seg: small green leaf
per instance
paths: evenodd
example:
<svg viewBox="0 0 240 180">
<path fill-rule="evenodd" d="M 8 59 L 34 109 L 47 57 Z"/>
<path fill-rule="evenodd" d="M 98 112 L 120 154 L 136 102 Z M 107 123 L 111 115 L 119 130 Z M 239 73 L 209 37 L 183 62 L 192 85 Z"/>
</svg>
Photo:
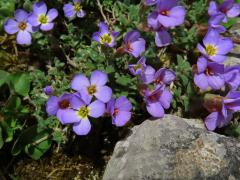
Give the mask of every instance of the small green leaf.
<svg viewBox="0 0 240 180">
<path fill-rule="evenodd" d="M 4 143 L 2 135 L 2 128 L 0 126 L 0 149 L 3 147 Z"/>
<path fill-rule="evenodd" d="M 8 72 L 0 70 L 0 86 L 1 86 L 6 83 L 7 83 L 8 78 L 9 74 Z"/>
<path fill-rule="evenodd" d="M 22 73 L 15 73 L 10 76 L 10 80 L 14 89 L 18 94 L 23 96 L 27 96 L 30 89 L 30 78 L 28 74 Z"/>
</svg>

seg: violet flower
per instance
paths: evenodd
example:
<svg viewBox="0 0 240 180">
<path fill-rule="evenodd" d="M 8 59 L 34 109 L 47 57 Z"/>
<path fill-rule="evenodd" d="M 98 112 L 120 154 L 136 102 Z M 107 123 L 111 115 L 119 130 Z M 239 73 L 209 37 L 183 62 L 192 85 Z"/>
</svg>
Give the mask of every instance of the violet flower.
<svg viewBox="0 0 240 180">
<path fill-rule="evenodd" d="M 82 4 L 81 6 L 82 0 L 73 0 L 73 3 L 68 3 L 64 5 L 63 10 L 66 17 L 70 20 L 74 19 L 76 16 L 80 18 L 82 18 L 86 15 L 85 11 L 82 10 Z"/>
<path fill-rule="evenodd" d="M 172 39 L 170 35 L 167 30 L 167 28 L 163 26 L 163 25 L 159 23 L 158 18 L 157 20 L 158 15 L 157 13 L 153 13 L 148 16 L 148 27 L 155 32 L 155 43 L 158 47 L 162 47 L 170 45 L 172 41 Z"/>
<path fill-rule="evenodd" d="M 43 90 L 45 94 L 49 96 L 52 95 L 53 95 L 53 91 L 54 91 L 52 87 L 53 86 L 46 86 Z"/>
<path fill-rule="evenodd" d="M 154 81 L 156 84 L 157 85 L 161 86 L 165 85 L 169 85 L 174 81 L 176 77 L 176 73 L 174 71 L 164 68 L 159 69 L 155 74 L 154 77 Z"/>
<path fill-rule="evenodd" d="M 205 90 L 209 87 L 210 87 L 215 90 L 217 90 L 223 87 L 225 83 L 224 76 L 223 77 L 224 71 L 224 65 L 213 62 L 208 62 L 206 58 L 202 57 L 201 56 L 198 60 L 197 65 L 197 71 L 194 75 L 194 82 L 201 90 Z"/>
<path fill-rule="evenodd" d="M 224 17 L 225 16 L 221 14 L 217 14 L 212 16 L 211 17 L 208 22 L 208 24 L 209 28 L 210 28 L 218 32 L 218 33 L 222 33 L 226 31 L 226 28 L 225 27 L 221 25 L 222 20 L 223 22 Z"/>
<path fill-rule="evenodd" d="M 65 122 L 65 124 L 69 124 L 73 123 L 73 131 L 78 135 L 86 135 L 90 132 L 91 128 L 91 124 L 89 120 L 89 117 L 98 118 L 102 116 L 104 114 L 105 110 L 105 104 L 102 102 L 98 100 L 95 100 L 95 101 L 91 103 L 82 101 L 79 97 L 75 96 L 78 97 L 73 100 L 75 101 L 72 101 L 72 107 L 71 109 L 64 113 L 64 117 L 66 117 Z"/>
<path fill-rule="evenodd" d="M 146 63 L 146 59 L 145 57 L 141 57 L 139 61 L 135 64 L 132 64 L 128 65 L 128 68 L 131 73 L 131 74 L 136 76 L 137 75 L 141 75 L 145 70 L 147 66 Z"/>
<path fill-rule="evenodd" d="M 132 105 L 128 99 L 126 97 L 122 96 L 116 99 L 116 100 L 112 98 L 107 104 L 106 113 L 110 115 L 112 118 L 112 124 L 113 124 L 119 127 L 124 126 L 131 118 L 131 113 Z"/>
<path fill-rule="evenodd" d="M 99 25 L 99 32 L 95 32 L 92 37 L 93 40 L 98 42 L 103 45 L 107 46 L 112 47 L 116 45 L 116 38 L 119 34 L 120 33 L 113 31 L 115 32 L 109 32 L 107 24 L 103 23 L 105 22 L 100 22 Z"/>
<path fill-rule="evenodd" d="M 154 80 L 155 72 L 156 72 L 154 68 L 152 66 L 148 65 L 147 65 L 145 70 L 142 72 L 140 77 L 143 83 L 145 84 L 149 84 L 153 82 Z"/>
<path fill-rule="evenodd" d="M 160 118 L 164 116 L 164 109 L 168 109 L 172 100 L 172 94 L 166 89 L 168 88 L 162 87 L 158 87 L 154 90 L 146 89 L 144 93 L 144 99 L 146 103 L 147 110 L 153 117 L 157 117 Z"/>
<path fill-rule="evenodd" d="M 144 0 L 144 4 L 147 6 L 151 6 L 156 4 L 161 0 Z"/>
<path fill-rule="evenodd" d="M 33 11 L 29 17 L 28 20 L 31 25 L 35 27 L 41 27 L 39 28 L 43 31 L 48 31 L 53 29 L 54 25 L 53 20 L 58 16 L 58 12 L 57 10 L 53 8 L 48 11 L 47 8 L 46 4 L 43 2 L 38 2 L 33 5 Z"/>
<path fill-rule="evenodd" d="M 126 52 L 135 57 L 136 58 L 140 56 L 145 50 L 145 45 L 146 43 L 144 39 L 140 37 L 140 33 L 138 31 L 134 30 L 128 32 L 127 33 L 124 38 L 124 45 L 125 43 L 124 48 L 125 52 Z"/>
<path fill-rule="evenodd" d="M 82 102 L 78 102 L 78 96 L 77 96 L 73 94 L 65 93 L 65 94 L 59 97 L 55 96 L 51 96 L 48 100 L 46 104 L 46 110 L 49 116 L 56 116 L 58 119 L 62 124 L 73 123 L 76 121 L 70 117 L 67 116 L 68 112 L 73 112 L 72 107 L 74 107 L 76 103 L 80 103 Z"/>
<path fill-rule="evenodd" d="M 95 70 L 91 75 L 90 80 L 84 75 L 82 74 L 76 75 L 73 79 L 71 83 L 71 87 L 72 89 L 77 91 L 80 93 L 81 97 L 86 103 L 90 102 L 93 96 L 94 96 L 99 100 L 105 103 L 109 101 L 111 99 L 112 95 L 112 89 L 105 85 L 107 83 L 108 79 L 108 78 L 107 74 L 101 71 L 97 70 Z"/>
<path fill-rule="evenodd" d="M 225 98 L 220 96 L 214 97 L 210 101 L 210 102 L 205 103 L 205 106 L 211 114 L 208 115 L 205 119 L 205 124 L 208 130 L 213 131 L 217 128 L 221 128 L 227 125 L 228 125 L 232 118 L 233 113 L 239 111 L 240 109 L 240 92 L 238 91 L 230 91 Z"/>
<path fill-rule="evenodd" d="M 156 17 L 156 20 L 162 25 L 167 28 L 178 26 L 184 23 L 185 15 L 185 9 L 183 6 L 179 6 L 177 0 L 165 0 L 163 1 L 158 1 L 157 4 L 155 11 L 151 13 L 150 17 Z"/>
<path fill-rule="evenodd" d="M 214 1 L 211 1 L 209 5 L 208 12 L 209 15 L 212 16 L 217 14 L 221 14 L 225 16 L 224 17 L 223 22 L 227 22 L 227 17 L 232 18 L 237 17 L 240 13 L 240 4 L 234 2 L 236 1 L 233 0 L 225 0 L 224 2 L 219 5 L 216 5 L 218 4 Z"/>
<path fill-rule="evenodd" d="M 224 74 L 225 82 L 226 84 L 230 86 L 231 90 L 236 90 L 240 85 L 240 67 L 239 65 L 235 65 L 235 66 L 226 67 L 225 70 Z"/>
<path fill-rule="evenodd" d="M 230 52 L 233 48 L 233 43 L 231 39 L 222 37 L 221 36 L 216 30 L 209 30 L 203 40 L 203 45 L 199 44 L 197 46 L 198 50 L 200 51 L 202 55 L 206 57 L 206 58 L 219 63 L 223 62 L 226 58 L 226 54 Z"/>
<path fill-rule="evenodd" d="M 12 35 L 17 33 L 17 37 L 16 38 L 17 43 L 21 45 L 30 45 L 31 43 L 31 38 L 32 40 L 31 33 L 35 32 L 34 31 L 32 25 L 28 23 L 28 19 L 27 21 L 29 15 L 27 12 L 21 9 L 17 9 L 15 12 L 15 18 L 13 19 L 8 19 L 4 25 L 4 29 L 7 33 Z"/>
</svg>

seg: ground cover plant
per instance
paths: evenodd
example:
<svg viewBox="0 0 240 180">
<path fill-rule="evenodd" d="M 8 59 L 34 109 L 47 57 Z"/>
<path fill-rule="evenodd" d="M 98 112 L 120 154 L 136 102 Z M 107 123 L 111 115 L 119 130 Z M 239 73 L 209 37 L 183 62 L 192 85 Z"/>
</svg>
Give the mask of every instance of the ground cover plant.
<svg viewBox="0 0 240 180">
<path fill-rule="evenodd" d="M 35 160 L 40 160 L 56 152 L 64 154 L 79 155 L 87 159 L 84 163 L 89 162 L 101 166 L 100 172 L 96 173 L 100 178 L 104 166 L 116 142 L 125 136 L 127 130 L 149 118 L 153 119 L 162 118 L 166 113 L 188 118 L 202 118 L 207 130 L 239 137 L 240 129 L 238 120 L 240 107 L 240 65 L 225 66 L 224 63 L 235 45 L 236 39 L 235 35 L 230 34 L 229 29 L 239 21 L 240 9 L 240 1 L 227 0 L 223 1 L 215 1 L 201 0 L 197 1 L 185 0 L 125 0 L 121 1 L 107 0 L 67 0 L 45 1 L 23 0 L 19 1 L 11 0 L 1 0 L 0 5 L 0 93 L 0 157 L 4 157 L 0 164 L 0 179 L 6 176 L 12 178 L 18 177 L 15 170 L 15 163 L 29 157 Z"/>
</svg>

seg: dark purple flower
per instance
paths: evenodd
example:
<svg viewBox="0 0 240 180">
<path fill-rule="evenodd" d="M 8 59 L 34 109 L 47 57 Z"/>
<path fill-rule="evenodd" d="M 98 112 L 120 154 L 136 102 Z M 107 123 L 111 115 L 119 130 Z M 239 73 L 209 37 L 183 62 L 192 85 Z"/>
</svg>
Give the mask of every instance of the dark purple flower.
<svg viewBox="0 0 240 180">
<path fill-rule="evenodd" d="M 239 111 L 240 109 L 240 92 L 238 91 L 230 91 L 225 98 L 221 97 L 222 96 L 213 97 L 212 100 L 208 100 L 211 101 L 204 105 L 205 106 L 211 114 L 206 117 L 205 120 L 205 124 L 208 129 L 208 130 L 212 131 L 216 129 L 217 128 L 221 128 L 227 125 L 231 121 L 233 113 Z"/>
<path fill-rule="evenodd" d="M 83 11 L 81 3 L 82 3 L 82 0 L 73 0 L 73 3 L 69 3 L 65 4 L 63 8 L 65 16 L 70 20 L 74 19 L 76 16 L 80 18 L 82 18 L 86 15 L 85 11 Z"/>
<path fill-rule="evenodd" d="M 95 70 L 91 75 L 90 80 L 84 75 L 82 74 L 76 75 L 73 79 L 71 83 L 71 88 L 79 92 L 81 96 L 82 99 L 86 102 L 90 102 L 93 96 L 94 96 L 99 100 L 105 103 L 109 101 L 111 99 L 112 95 L 112 89 L 105 85 L 107 83 L 108 79 L 108 78 L 107 74 L 101 71 L 97 70 Z"/>
<path fill-rule="evenodd" d="M 233 43 L 231 39 L 222 37 L 221 36 L 216 30 L 209 30 L 203 40 L 203 45 L 199 44 L 197 46 L 198 49 L 201 53 L 203 55 L 207 58 L 211 60 L 219 63 L 223 62 L 226 58 L 226 54 L 230 52 L 233 48 Z"/>
<path fill-rule="evenodd" d="M 53 8 L 48 11 L 47 8 L 46 4 L 43 2 L 38 2 L 33 5 L 33 11 L 29 17 L 28 20 L 31 25 L 35 27 L 41 27 L 39 28 L 43 31 L 48 31 L 54 28 L 54 23 L 52 21 L 58 16 L 58 12 L 57 10 Z"/>
<path fill-rule="evenodd" d="M 116 37 L 120 34 L 117 32 L 109 32 L 108 26 L 104 22 L 100 22 L 99 27 L 100 28 L 99 32 L 95 32 L 92 37 L 93 40 L 98 42 L 103 45 L 107 46 L 112 47 L 116 45 Z"/>
<path fill-rule="evenodd" d="M 151 6 L 157 4 L 158 1 L 161 1 L 159 0 L 144 0 L 144 4 L 147 6 Z"/>
<path fill-rule="evenodd" d="M 52 95 L 54 90 L 53 90 L 52 86 L 47 86 L 43 89 L 45 94 L 48 95 Z"/>
<path fill-rule="evenodd" d="M 158 1 L 157 4 L 156 10 L 150 14 L 150 17 L 155 17 L 158 22 L 162 25 L 167 28 L 178 26 L 184 23 L 185 15 L 185 9 L 183 6 L 179 6 L 177 0 L 165 0 L 163 1 Z"/>
<path fill-rule="evenodd" d="M 227 17 L 232 18 L 237 17 L 240 13 L 240 4 L 235 3 L 235 1 L 233 0 L 225 0 L 222 4 L 218 5 L 217 4 L 215 1 L 211 1 L 208 9 L 208 14 L 211 16 L 218 14 L 220 14 L 224 15 L 224 17 L 223 22 L 227 22 Z"/>
<path fill-rule="evenodd" d="M 112 118 L 112 124 L 113 124 L 119 127 L 124 126 L 131 118 L 131 113 L 132 105 L 128 99 L 126 97 L 122 96 L 116 99 L 116 100 L 112 98 L 107 104 L 107 114 L 111 114 L 110 115 Z"/>
<path fill-rule="evenodd" d="M 132 55 L 136 58 L 140 56 L 145 50 L 145 45 L 146 43 L 144 39 L 140 37 L 140 33 L 138 31 L 134 30 L 131 31 L 130 31 L 125 35 L 124 40 L 124 42 L 125 46 L 124 44 L 125 53 L 126 52 Z"/>
<path fill-rule="evenodd" d="M 136 76 L 137 75 L 141 75 L 145 70 L 147 66 L 146 63 L 146 59 L 145 57 L 141 57 L 139 61 L 135 64 L 132 64 L 128 65 L 128 68 L 131 73 L 131 74 Z"/>
<path fill-rule="evenodd" d="M 240 85 L 240 66 L 238 65 L 234 66 L 226 67 L 225 69 L 224 76 L 226 85 L 227 83 L 230 86 L 231 90 L 236 90 Z"/>
<path fill-rule="evenodd" d="M 31 35 L 34 31 L 31 24 L 29 24 L 27 19 L 28 19 L 29 14 L 25 11 L 21 9 L 19 9 L 15 11 L 15 19 L 8 19 L 4 25 L 4 29 L 7 33 L 12 35 L 17 33 L 17 35 L 16 40 L 18 44 L 25 45 L 30 45 L 31 43 L 31 39 L 32 39 Z"/>
<path fill-rule="evenodd" d="M 224 17 L 225 16 L 221 14 L 217 14 L 212 16 L 211 17 L 208 22 L 208 24 L 209 28 L 210 28 L 218 32 L 218 33 L 222 33 L 226 31 L 226 28 L 225 27 L 221 25 L 222 20 L 223 22 Z"/>
<path fill-rule="evenodd" d="M 158 85 L 162 86 L 163 85 L 169 85 L 174 81 L 176 77 L 176 73 L 174 71 L 164 68 L 159 69 L 155 74 L 154 77 L 154 82 Z"/>
<path fill-rule="evenodd" d="M 71 109 L 77 105 L 75 104 L 80 104 L 82 103 L 81 99 L 80 101 L 77 95 L 66 93 L 60 97 L 55 96 L 51 96 L 48 100 L 46 104 L 46 109 L 47 113 L 51 116 L 57 116 L 57 117 L 62 124 L 65 124 L 77 122 L 76 120 L 70 117 L 66 115 L 68 114 L 66 113 L 74 111 Z"/>
<path fill-rule="evenodd" d="M 147 109 L 148 112 L 154 117 L 158 117 L 160 118 L 164 116 L 164 109 L 168 109 L 172 100 L 172 94 L 166 89 L 168 88 L 162 87 L 158 87 L 154 90 L 146 89 L 144 92 L 144 99 L 146 103 Z"/>
<path fill-rule="evenodd" d="M 223 73 L 224 75 L 224 65 L 213 62 L 208 62 L 206 58 L 202 57 L 201 56 L 198 60 L 197 65 L 197 71 L 195 75 L 194 73 L 194 82 L 200 89 L 205 90 L 209 87 L 210 87 L 215 90 L 219 89 L 223 87 L 225 83 Z"/>
</svg>

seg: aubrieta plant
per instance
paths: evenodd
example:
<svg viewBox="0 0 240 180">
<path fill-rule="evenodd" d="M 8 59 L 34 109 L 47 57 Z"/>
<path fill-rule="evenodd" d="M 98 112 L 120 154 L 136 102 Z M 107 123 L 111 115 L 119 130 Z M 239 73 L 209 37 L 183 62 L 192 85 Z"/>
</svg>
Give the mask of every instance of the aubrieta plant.
<svg viewBox="0 0 240 180">
<path fill-rule="evenodd" d="M 221 128 L 229 124 L 233 116 L 233 113 L 240 110 L 239 95 L 240 93 L 236 90 L 239 86 L 239 71 L 238 66 L 226 67 L 222 64 L 226 59 L 229 52 L 233 49 L 234 45 L 231 39 L 224 36 L 220 34 L 227 30 L 221 25 L 222 22 L 226 22 L 229 20 L 226 18 L 232 18 L 238 16 L 240 13 L 240 4 L 234 3 L 234 0 L 225 0 L 222 4 L 218 5 L 215 1 L 211 1 L 208 10 L 209 15 L 210 15 L 208 31 L 202 42 L 197 45 L 198 50 L 200 51 L 201 55 L 198 59 L 197 64 L 193 66 L 194 80 L 195 84 L 202 90 L 220 90 L 228 86 L 230 89 L 229 93 L 225 97 L 219 96 L 221 95 L 206 94 L 204 98 L 204 106 L 211 114 L 205 118 L 205 124 L 208 129 L 212 131 L 217 128 Z"/>
</svg>

